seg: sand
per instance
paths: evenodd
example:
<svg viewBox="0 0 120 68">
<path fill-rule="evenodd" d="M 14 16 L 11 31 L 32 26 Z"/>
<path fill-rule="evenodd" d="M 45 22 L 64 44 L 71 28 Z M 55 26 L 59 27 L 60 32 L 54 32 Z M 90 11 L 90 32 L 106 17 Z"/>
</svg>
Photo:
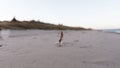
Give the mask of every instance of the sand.
<svg viewBox="0 0 120 68">
<path fill-rule="evenodd" d="M 6 39 L 4 39 L 0 38 L 0 45 L 2 45 L 2 47 L 0 47 L 0 68 L 120 68 L 120 34 L 110 33 L 108 33 L 100 31 L 73 31 L 67 30 L 69 31 L 64 31 L 64 37 L 61 48 L 57 46 L 59 38 L 59 31 L 53 30 L 52 31 L 46 30 L 28 30 L 22 31 L 10 30 L 10 34 L 8 38 Z"/>
</svg>

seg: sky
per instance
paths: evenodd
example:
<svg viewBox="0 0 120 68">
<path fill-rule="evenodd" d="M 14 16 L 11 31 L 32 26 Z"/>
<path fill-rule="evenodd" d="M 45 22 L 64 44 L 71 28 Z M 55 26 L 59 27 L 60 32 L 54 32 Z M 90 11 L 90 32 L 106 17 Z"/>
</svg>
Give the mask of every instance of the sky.
<svg viewBox="0 0 120 68">
<path fill-rule="evenodd" d="M 120 28 L 120 0 L 0 0 L 0 20 L 2 21 L 7 20 L 11 20 L 15 15 L 16 19 L 23 21 L 21 20 L 37 20 L 49 23 L 57 24 L 61 24 L 71 26 L 78 26 L 87 28 L 100 29 L 107 29 Z"/>
</svg>

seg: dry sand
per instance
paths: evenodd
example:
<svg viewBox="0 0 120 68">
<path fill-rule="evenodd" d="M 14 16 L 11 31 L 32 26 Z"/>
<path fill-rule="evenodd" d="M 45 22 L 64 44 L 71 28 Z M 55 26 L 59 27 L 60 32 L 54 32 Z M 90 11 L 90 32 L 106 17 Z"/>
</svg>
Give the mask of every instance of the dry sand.
<svg viewBox="0 0 120 68">
<path fill-rule="evenodd" d="M 24 31 L 10 31 L 10 37 L 6 39 L 0 39 L 0 44 L 4 46 L 0 47 L 0 68 L 120 68 L 120 35 L 118 34 L 101 32 L 99 31 L 64 31 L 64 39 L 62 45 L 62 47 L 58 47 L 57 44 L 57 43 L 59 39 L 59 31 L 53 31 L 35 30 L 28 30 Z"/>
</svg>

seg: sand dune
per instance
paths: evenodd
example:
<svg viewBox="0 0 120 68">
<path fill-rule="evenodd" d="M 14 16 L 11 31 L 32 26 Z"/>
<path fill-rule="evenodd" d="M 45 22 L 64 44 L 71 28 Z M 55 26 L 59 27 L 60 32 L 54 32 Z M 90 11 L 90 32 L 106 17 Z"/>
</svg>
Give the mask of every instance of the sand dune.
<svg viewBox="0 0 120 68">
<path fill-rule="evenodd" d="M 59 31 L 54 31 L 56 30 L 51 31 L 37 30 L 29 30 L 25 31 L 10 31 L 10 35 L 9 38 L 5 39 L 0 39 L 0 44 L 4 46 L 0 47 L 0 68 L 119 68 L 120 66 L 120 35 L 118 34 L 101 32 L 99 31 L 70 31 L 68 30 L 64 31 L 64 38 L 62 43 L 62 47 L 58 47 L 57 44 L 59 37 Z"/>
</svg>

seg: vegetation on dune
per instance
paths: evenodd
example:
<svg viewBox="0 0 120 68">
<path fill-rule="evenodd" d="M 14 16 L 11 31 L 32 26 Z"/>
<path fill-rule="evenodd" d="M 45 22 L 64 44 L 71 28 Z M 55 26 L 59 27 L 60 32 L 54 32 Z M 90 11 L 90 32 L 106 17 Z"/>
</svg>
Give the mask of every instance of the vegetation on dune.
<svg viewBox="0 0 120 68">
<path fill-rule="evenodd" d="M 80 27 L 71 27 L 58 24 L 60 25 L 58 25 L 47 23 L 42 22 L 33 20 L 29 21 L 19 21 L 14 18 L 10 21 L 1 21 L 0 24 L 0 29 L 38 29 L 51 30 L 60 30 L 58 29 L 67 30 L 87 30 L 87 29 Z M 61 26 L 63 27 L 60 27 Z"/>
</svg>

